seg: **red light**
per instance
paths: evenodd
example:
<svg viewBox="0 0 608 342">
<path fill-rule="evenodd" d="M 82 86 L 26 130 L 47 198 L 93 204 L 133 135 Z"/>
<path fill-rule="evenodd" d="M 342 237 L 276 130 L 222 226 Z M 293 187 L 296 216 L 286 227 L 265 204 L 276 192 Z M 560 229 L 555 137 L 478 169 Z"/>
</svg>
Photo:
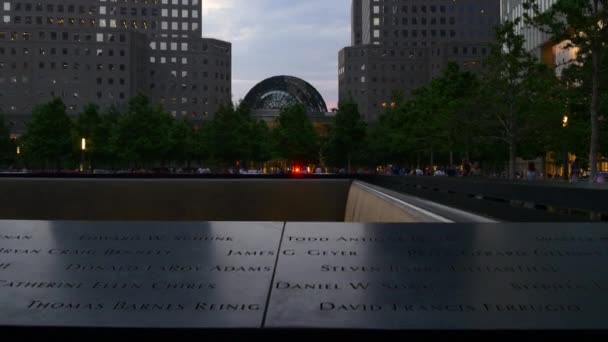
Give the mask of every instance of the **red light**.
<svg viewBox="0 0 608 342">
<path fill-rule="evenodd" d="M 297 166 L 294 170 L 294 173 L 299 174 L 301 171 L 302 170 L 298 167 Z"/>
</svg>

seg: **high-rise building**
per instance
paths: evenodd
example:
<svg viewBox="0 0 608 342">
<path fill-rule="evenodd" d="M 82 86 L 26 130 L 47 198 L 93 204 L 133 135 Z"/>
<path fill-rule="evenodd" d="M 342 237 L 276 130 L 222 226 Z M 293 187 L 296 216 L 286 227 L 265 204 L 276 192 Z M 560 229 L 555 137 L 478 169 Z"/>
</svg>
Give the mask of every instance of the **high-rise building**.
<svg viewBox="0 0 608 342">
<path fill-rule="evenodd" d="M 516 28 L 517 33 L 524 36 L 526 49 L 534 55 L 540 60 L 549 65 L 555 66 L 558 77 L 563 71 L 576 56 L 578 49 L 569 46 L 568 42 L 562 42 L 557 44 L 551 40 L 551 36 L 525 23 L 524 18 L 526 10 L 523 6 L 524 0 L 501 0 L 501 19 L 503 22 L 510 21 L 512 22 L 519 18 L 521 19 Z M 540 11 L 543 12 L 551 8 L 558 0 L 544 0 L 538 2 Z"/>
<path fill-rule="evenodd" d="M 344 48 L 339 54 L 339 69 L 340 101 L 351 99 L 357 103 L 362 114 L 368 122 L 374 123 L 386 106 L 391 106 L 391 99 L 396 92 L 407 97 L 415 89 L 425 85 L 435 77 L 439 76 L 449 61 L 459 62 L 463 69 L 475 71 L 480 67 L 481 61 L 489 52 L 488 46 L 494 36 L 494 27 L 500 23 L 500 0 L 460 0 L 456 1 L 438 0 L 353 0 L 352 15 L 353 46 Z M 360 31 L 360 44 L 357 39 Z"/>
<path fill-rule="evenodd" d="M 516 27 L 517 33 L 523 35 L 526 41 L 526 49 L 535 53 L 541 58 L 543 47 L 550 37 L 546 34 L 526 24 L 524 20 L 524 15 L 526 11 L 524 7 L 525 0 L 501 0 L 501 21 L 504 22 L 509 21 L 513 22 L 517 19 L 521 19 L 520 22 Z M 544 11 L 550 8 L 557 0 L 545 0 L 538 2 L 541 11 Z"/>
<path fill-rule="evenodd" d="M 363 39 L 362 24 L 362 8 L 363 0 L 353 0 L 351 10 L 351 25 L 352 29 L 351 36 L 351 46 L 357 46 L 363 43 L 362 37 Z"/>
<path fill-rule="evenodd" d="M 198 0 L 156 0 L 152 1 L 124 0 L 57 0 L 33 1 L 0 0 L 0 111 L 8 114 L 12 121 L 25 121 L 36 104 L 43 103 L 54 97 L 62 97 L 70 114 L 78 114 L 87 103 L 95 103 L 104 108 L 111 106 L 123 107 L 129 98 L 140 93 L 147 95 L 176 117 L 186 117 L 192 120 L 203 120 L 213 115 L 221 103 L 229 103 L 231 99 L 231 44 L 223 41 L 202 38 L 202 3 Z"/>
</svg>

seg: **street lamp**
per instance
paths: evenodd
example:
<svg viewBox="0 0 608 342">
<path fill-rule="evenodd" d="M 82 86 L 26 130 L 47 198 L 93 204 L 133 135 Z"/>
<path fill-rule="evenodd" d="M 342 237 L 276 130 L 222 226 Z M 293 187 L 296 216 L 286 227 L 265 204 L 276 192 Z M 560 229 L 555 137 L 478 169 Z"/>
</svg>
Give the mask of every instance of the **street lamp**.
<svg viewBox="0 0 608 342">
<path fill-rule="evenodd" d="M 80 168 L 80 172 L 83 172 L 84 170 L 84 160 L 86 148 L 86 138 L 82 138 L 81 141 L 81 159 Z"/>
<path fill-rule="evenodd" d="M 20 146 L 17 146 L 16 149 L 16 154 L 19 155 L 21 154 L 21 151 Z"/>
</svg>

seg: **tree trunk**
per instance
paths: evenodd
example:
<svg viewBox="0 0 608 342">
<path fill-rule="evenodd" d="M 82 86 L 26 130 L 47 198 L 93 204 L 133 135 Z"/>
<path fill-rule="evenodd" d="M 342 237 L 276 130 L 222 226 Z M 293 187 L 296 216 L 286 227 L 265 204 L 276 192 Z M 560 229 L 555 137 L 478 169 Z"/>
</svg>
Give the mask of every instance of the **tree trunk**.
<svg viewBox="0 0 608 342">
<path fill-rule="evenodd" d="M 546 179 L 546 159 L 547 159 L 546 155 L 545 155 L 541 157 L 541 163 L 540 170 L 539 179 L 544 180 Z"/>
<path fill-rule="evenodd" d="M 600 68 L 601 54 L 600 56 L 601 47 L 596 43 L 592 49 L 593 68 L 592 87 L 592 95 L 590 112 L 591 120 L 591 137 L 589 161 L 590 165 L 590 180 L 593 181 L 597 174 L 598 156 L 598 151 L 600 138 L 599 115 L 600 80 L 600 74 L 601 70 Z"/>
<path fill-rule="evenodd" d="M 470 137 L 468 131 L 467 132 L 465 139 L 465 158 L 466 160 L 470 160 Z"/>
<path fill-rule="evenodd" d="M 516 149 L 515 142 L 512 138 L 509 142 L 509 155 L 510 153 L 509 162 L 509 179 L 514 181 L 515 177 L 516 159 Z"/>
<path fill-rule="evenodd" d="M 563 161 L 564 165 L 563 164 L 564 169 L 563 174 L 563 178 L 565 181 L 569 181 L 570 177 L 569 176 L 569 153 L 567 149 L 564 149 Z"/>
<path fill-rule="evenodd" d="M 430 166 L 429 166 L 431 170 L 432 173 L 434 169 L 434 152 L 433 148 L 431 148 L 430 153 Z"/>
<path fill-rule="evenodd" d="M 449 158 L 449 167 L 452 167 L 454 164 L 454 152 L 452 151 L 450 151 Z"/>
</svg>

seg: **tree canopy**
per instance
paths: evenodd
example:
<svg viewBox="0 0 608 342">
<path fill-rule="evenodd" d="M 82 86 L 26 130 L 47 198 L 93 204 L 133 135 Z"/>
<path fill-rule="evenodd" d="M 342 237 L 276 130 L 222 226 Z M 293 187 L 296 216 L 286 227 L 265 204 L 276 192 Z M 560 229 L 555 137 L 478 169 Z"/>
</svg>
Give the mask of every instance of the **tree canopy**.
<svg viewBox="0 0 608 342">
<path fill-rule="evenodd" d="M 355 103 L 349 101 L 340 104 L 336 115 L 329 130 L 329 135 L 327 139 L 327 153 L 332 164 L 346 166 L 347 172 L 351 172 L 353 159 L 359 161 L 366 146 L 367 125 L 362 118 Z"/>
<path fill-rule="evenodd" d="M 278 125 L 272 132 L 272 136 L 275 154 L 278 157 L 287 160 L 291 163 L 300 163 L 305 164 L 314 163 L 318 157 L 320 138 L 311 121 L 307 114 L 304 105 L 295 105 L 283 109 L 277 121 Z"/>
<path fill-rule="evenodd" d="M 582 72 L 576 82 L 568 85 L 572 88 L 586 88 L 590 122 L 589 163 L 592 180 L 596 176 L 601 139 L 601 125 L 602 117 L 600 112 L 603 99 L 602 90 L 602 75 L 606 70 L 607 65 L 605 56 L 608 43 L 608 0 L 558 0 L 547 11 L 542 11 L 538 0 L 526 0 L 524 7 L 527 11 L 526 16 L 527 22 L 544 32 L 550 34 L 555 43 L 565 42 L 565 48 L 573 49 L 576 53 L 574 63 L 578 65 L 584 65 L 587 72 Z"/>
<path fill-rule="evenodd" d="M 536 60 L 525 48 L 525 39 L 514 32 L 518 21 L 505 23 L 496 29 L 496 41 L 491 45 L 490 54 L 485 63 L 482 75 L 481 99 L 486 109 L 483 118 L 482 129 L 492 137 L 505 142 L 509 149 L 509 176 L 512 180 L 515 176 L 515 165 L 516 157 L 527 153 L 534 157 L 544 150 L 545 142 L 539 139 L 533 139 L 543 136 L 537 134 L 543 129 L 561 127 L 563 112 L 554 108 L 563 108 L 558 91 L 558 82 L 553 70 Z"/>
<path fill-rule="evenodd" d="M 73 150 L 72 131 L 72 122 L 66 111 L 66 107 L 60 98 L 56 98 L 46 104 L 36 106 L 33 110 L 31 121 L 27 124 L 27 131 L 22 138 L 23 144 L 23 151 L 29 160 L 36 165 L 46 165 L 50 163 L 59 169 L 62 167 L 62 163 L 71 155 Z"/>
</svg>

